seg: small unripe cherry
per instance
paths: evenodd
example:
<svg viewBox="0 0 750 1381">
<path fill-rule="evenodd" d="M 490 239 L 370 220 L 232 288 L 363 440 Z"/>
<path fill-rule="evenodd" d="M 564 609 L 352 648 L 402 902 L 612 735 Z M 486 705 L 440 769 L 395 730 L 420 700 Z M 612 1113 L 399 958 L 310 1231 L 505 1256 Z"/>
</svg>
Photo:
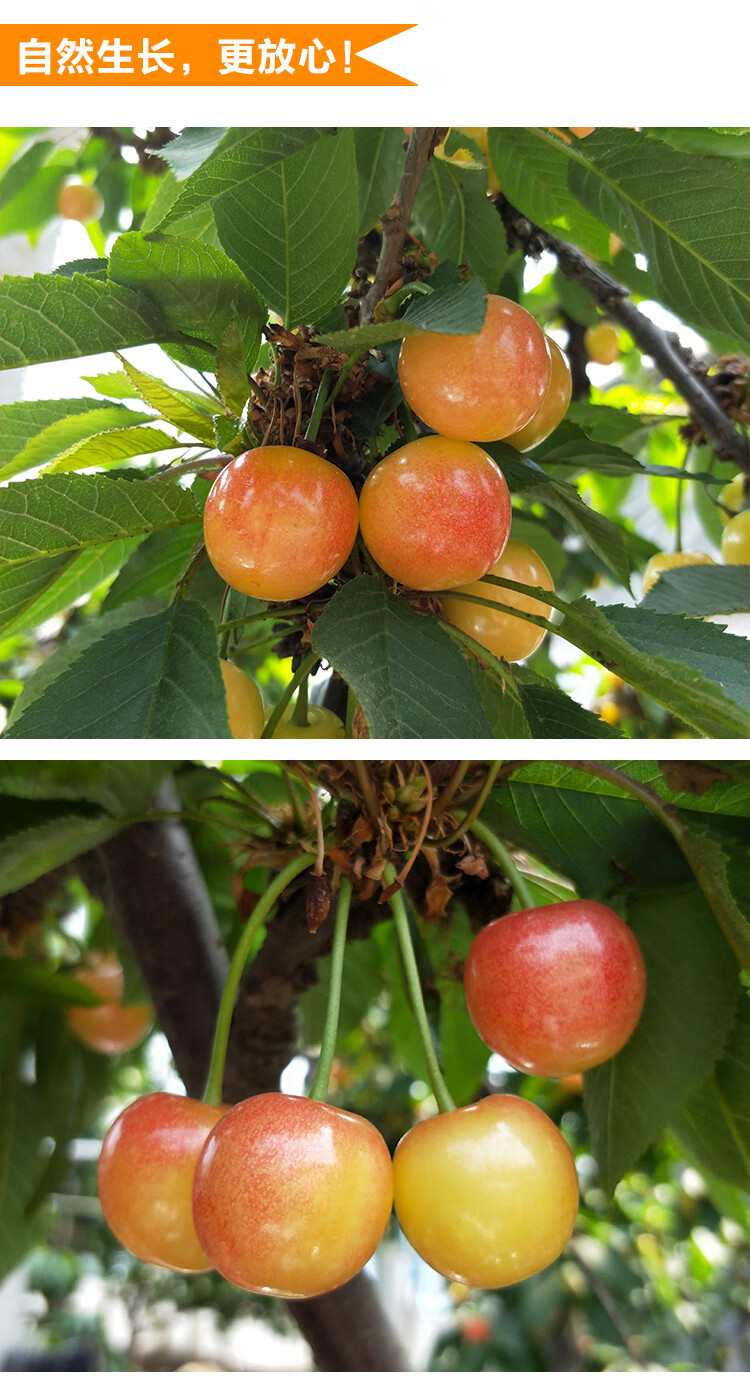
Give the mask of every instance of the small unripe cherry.
<svg viewBox="0 0 750 1381">
<path fill-rule="evenodd" d="M 566 357 L 558 345 L 551 337 L 547 337 L 551 360 L 550 382 L 541 406 L 528 423 L 518 431 L 504 438 L 505 443 L 520 451 L 528 450 L 544 441 L 557 427 L 562 420 L 569 406 L 572 390 L 572 379 L 570 367 Z"/>
<path fill-rule="evenodd" d="M 433 430 L 445 437 L 481 443 L 501 439 L 523 427 L 540 408 L 550 381 L 550 355 L 546 336 L 532 315 L 515 302 L 498 295 L 488 295 L 485 321 L 477 333 L 456 335 L 426 331 L 403 339 L 399 357 L 398 374 L 404 396 L 411 409 Z"/>
<path fill-rule="evenodd" d="M 620 352 L 618 334 L 616 328 L 605 321 L 595 326 L 588 328 L 584 335 L 584 344 L 588 357 L 592 362 L 604 365 L 609 365 L 613 363 L 619 358 Z"/>
<path fill-rule="evenodd" d="M 256 739 L 261 736 L 264 725 L 264 708 L 261 693 L 254 680 L 237 666 L 224 659 L 220 659 L 220 665 L 227 702 L 227 711 L 230 731 L 234 739 Z"/>
<path fill-rule="evenodd" d="M 737 514 L 727 522 L 722 535 L 721 547 L 724 564 L 745 564 L 750 563 L 750 509 L 745 509 Z"/>
<path fill-rule="evenodd" d="M 65 218 L 75 220 L 83 224 L 88 224 L 99 219 L 104 208 L 103 198 L 96 187 L 80 182 L 70 182 L 61 187 L 58 195 L 57 206 L 59 214 Z"/>
</svg>

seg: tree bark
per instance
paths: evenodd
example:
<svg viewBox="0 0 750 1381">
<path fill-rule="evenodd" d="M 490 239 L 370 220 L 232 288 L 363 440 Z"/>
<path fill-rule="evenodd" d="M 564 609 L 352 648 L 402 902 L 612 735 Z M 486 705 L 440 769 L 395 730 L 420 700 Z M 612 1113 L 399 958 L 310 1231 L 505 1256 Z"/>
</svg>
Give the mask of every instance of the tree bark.
<svg viewBox="0 0 750 1381">
<path fill-rule="evenodd" d="M 187 832 L 180 822 L 158 821 L 129 827 L 79 862 L 87 886 L 106 904 L 114 925 L 131 948 L 189 1096 L 200 1097 L 209 1063 L 215 1021 L 227 969 L 227 959 L 208 892 Z M 305 930 L 303 903 L 298 893 L 277 915 L 243 985 L 232 1026 L 225 1079 L 225 1095 L 231 1101 L 277 1087 L 279 1074 L 294 1052 L 296 1039 L 294 1008 L 299 993 L 314 980 L 313 958 L 331 945 L 328 922 L 314 937 Z M 291 1302 L 289 1309 L 310 1346 L 319 1369 L 331 1371 L 409 1371 L 403 1347 L 384 1312 L 375 1283 L 362 1273 L 340 1289 L 312 1300 Z M 168 783 L 153 803 L 158 810 L 174 810 L 179 806 L 174 786 Z M 354 935 L 359 928 L 353 912 Z"/>
</svg>

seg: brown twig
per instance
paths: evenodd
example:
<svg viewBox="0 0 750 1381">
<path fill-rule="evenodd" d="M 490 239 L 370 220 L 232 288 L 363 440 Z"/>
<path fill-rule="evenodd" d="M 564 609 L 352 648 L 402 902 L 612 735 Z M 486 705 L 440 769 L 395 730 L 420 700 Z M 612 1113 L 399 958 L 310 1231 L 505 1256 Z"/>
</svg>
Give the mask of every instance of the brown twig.
<svg viewBox="0 0 750 1381">
<path fill-rule="evenodd" d="M 624 325 L 642 351 L 652 358 L 664 377 L 672 381 L 690 407 L 693 415 L 700 424 L 708 442 L 719 459 L 730 462 L 750 475 L 750 452 L 746 438 L 735 428 L 706 383 L 691 367 L 692 353 L 681 344 L 677 335 L 663 330 L 646 317 L 629 299 L 628 290 L 575 247 L 534 224 L 519 212 L 501 194 L 496 203 L 506 228 L 510 248 L 519 248 L 528 255 L 537 259 L 546 248 L 556 256 L 560 270 L 565 277 L 582 284 L 606 313 Z"/>
<path fill-rule="evenodd" d="M 428 128 L 420 129 L 415 128 L 409 138 L 399 187 L 389 209 L 381 217 L 383 235 L 380 255 L 373 281 L 366 295 L 361 301 L 359 323 L 364 326 L 372 321 L 375 308 L 385 294 L 397 270 L 416 195 L 434 145 L 436 130 Z"/>
</svg>

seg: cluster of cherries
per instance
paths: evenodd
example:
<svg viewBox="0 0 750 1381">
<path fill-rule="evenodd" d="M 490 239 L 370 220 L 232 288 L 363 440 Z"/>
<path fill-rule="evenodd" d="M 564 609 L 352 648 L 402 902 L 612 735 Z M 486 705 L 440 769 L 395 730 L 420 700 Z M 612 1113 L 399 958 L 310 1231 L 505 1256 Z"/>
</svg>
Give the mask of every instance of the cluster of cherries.
<svg viewBox="0 0 750 1381">
<path fill-rule="evenodd" d="M 544 636 L 544 628 L 466 597 L 473 596 L 549 619 L 550 607 L 534 597 L 479 582 L 487 574 L 552 591 L 552 578 L 538 555 L 524 543 L 510 540 L 512 502 L 502 470 L 481 444 L 501 440 L 522 451 L 537 445 L 555 429 L 566 412 L 571 396 L 571 376 L 566 357 L 525 308 L 504 297 L 490 294 L 482 330 L 467 336 L 422 331 L 403 340 L 397 369 L 406 403 L 432 432 L 407 443 L 373 466 L 358 497 L 346 474 L 326 460 L 301 448 L 274 445 L 250 450 L 231 461 L 214 482 L 204 510 L 204 537 L 209 558 L 223 580 L 241 592 L 268 601 L 291 601 L 308 596 L 332 579 L 349 557 L 359 531 L 372 558 L 389 577 L 418 592 L 453 591 L 442 602 L 442 616 L 496 656 L 513 662 L 532 654 Z M 243 683 L 224 670 L 233 732 L 246 699 Z M 262 727 L 260 696 L 253 710 Z"/>
<path fill-rule="evenodd" d="M 403 1231 L 422 1258 L 443 1275 L 470 1286 L 499 1289 L 549 1266 L 563 1249 L 573 1229 L 578 1203 L 577 1176 L 571 1152 L 554 1123 L 527 1099 L 500 1093 L 426 1119 L 404 1134 L 392 1159 L 380 1132 L 363 1117 L 308 1098 L 273 1092 L 251 1097 L 229 1108 L 167 1093 L 144 1095 L 122 1112 L 105 1137 L 99 1164 L 99 1193 L 106 1220 L 121 1243 L 141 1259 L 189 1273 L 215 1266 L 225 1278 L 251 1292 L 298 1299 L 330 1291 L 352 1278 L 372 1255 L 384 1232 L 394 1205 Z M 622 920 L 606 906 L 590 901 L 571 901 L 519 911 L 488 924 L 471 944 L 464 970 L 468 1011 L 483 1041 L 517 1069 L 551 1077 L 583 1071 L 613 1056 L 632 1035 L 645 999 L 645 970 L 637 941 Z"/>
</svg>

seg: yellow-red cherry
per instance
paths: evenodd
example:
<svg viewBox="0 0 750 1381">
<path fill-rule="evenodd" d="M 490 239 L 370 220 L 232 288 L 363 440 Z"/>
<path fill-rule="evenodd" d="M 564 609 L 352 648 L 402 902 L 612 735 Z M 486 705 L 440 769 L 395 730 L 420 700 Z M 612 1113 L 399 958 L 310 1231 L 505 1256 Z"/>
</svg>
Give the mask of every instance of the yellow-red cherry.
<svg viewBox="0 0 750 1381">
<path fill-rule="evenodd" d="M 251 1292 L 290 1298 L 305 1298 L 333 1290 L 352 1278 L 372 1256 L 385 1231 L 392 1205 L 392 1162 L 385 1142 L 375 1127 L 360 1116 L 308 1098 L 274 1092 L 255 1096 L 235 1105 L 210 1133 L 196 1170 L 193 1197 L 194 1220 L 200 1242 L 215 1267 L 230 1281 Z"/>
<path fill-rule="evenodd" d="M 394 1156 L 394 1201 L 399 1223 L 412 1246 L 429 1265 L 448 1278 L 477 1288 L 496 1289 L 520 1281 L 546 1267 L 559 1256 L 571 1235 L 578 1206 L 577 1176 L 571 1152 L 552 1120 L 529 1100 L 510 1095 L 492 1095 L 472 1105 L 437 1115 L 416 1125 L 401 1139 Z"/>
<path fill-rule="evenodd" d="M 85 966 L 75 971 L 73 977 L 80 983 L 91 989 L 102 1001 L 96 1007 L 71 1006 L 66 1013 L 68 1024 L 82 1042 L 99 1053 L 116 1055 L 126 1053 L 139 1045 L 153 1024 L 153 1008 L 147 1003 L 123 1005 L 124 979 L 123 969 L 115 953 L 91 953 Z"/>
<path fill-rule="evenodd" d="M 461 335 L 427 332 L 405 338 L 401 347 L 398 368 L 400 384 L 408 405 L 430 428 L 444 436 L 466 441 L 485 442 L 501 439 L 521 429 L 540 408 L 549 385 L 551 364 L 546 335 L 531 314 L 512 300 L 490 294 L 483 326 L 477 333 Z"/>
<path fill-rule="evenodd" d="M 442 601 L 442 615 L 446 621 L 468 634 L 494 655 L 510 662 L 516 662 L 531 655 L 541 645 L 546 629 L 500 610 L 447 595 Z M 553 579 L 541 558 L 526 544 L 510 540 L 501 556 L 487 574 L 554 591 Z M 552 611 L 550 606 L 531 596 L 479 580 L 458 588 L 455 594 L 472 595 L 548 619 Z"/>
<path fill-rule="evenodd" d="M 197 1272 L 210 1269 L 211 1263 L 199 1243 L 192 1216 L 192 1191 L 195 1168 L 209 1132 L 228 1110 L 185 1097 L 159 1091 L 137 1099 L 120 1114 L 105 1136 L 98 1166 L 98 1192 L 105 1219 L 117 1239 L 139 1259 L 182 1272 Z"/>
<path fill-rule="evenodd" d="M 635 935 L 618 915 L 601 903 L 582 899 L 522 910 L 496 919 L 481 930 L 469 948 L 464 971 L 464 988 L 468 1012 L 481 1040 L 516 1069 L 552 1078 L 582 1072 L 613 1057 L 628 1041 L 640 1018 L 646 991 L 645 965 Z"/>
<path fill-rule="evenodd" d="M 226 695 L 229 726 L 232 737 L 236 739 L 255 739 L 261 736 L 264 725 L 264 707 L 261 693 L 255 681 L 239 667 L 224 659 L 220 659 L 220 667 Z"/>
<path fill-rule="evenodd" d="M 360 497 L 360 526 L 363 539 L 374 559 L 389 576 L 417 590 L 433 590 L 456 587 L 484 575 L 503 552 L 510 532 L 511 508 L 508 488 L 499 466 L 485 451 L 471 443 L 441 436 L 426 436 L 408 443 L 379 462 L 366 478 Z"/>
<path fill-rule="evenodd" d="M 558 345 L 551 337 L 547 337 L 551 359 L 550 382 L 541 406 L 528 423 L 517 432 L 504 438 L 505 442 L 520 451 L 528 450 L 542 442 L 555 430 L 562 420 L 570 403 L 572 388 L 572 378 L 568 360 Z"/>
<path fill-rule="evenodd" d="M 268 446 L 250 450 L 232 460 L 220 473 L 210 491 L 204 510 L 204 537 L 208 556 L 220 576 L 237 590 L 260 599 L 286 601 L 310 595 L 337 573 L 351 552 L 357 533 L 358 510 L 355 489 L 341 470 L 323 458 L 304 449 L 290 446 Z"/>
</svg>

